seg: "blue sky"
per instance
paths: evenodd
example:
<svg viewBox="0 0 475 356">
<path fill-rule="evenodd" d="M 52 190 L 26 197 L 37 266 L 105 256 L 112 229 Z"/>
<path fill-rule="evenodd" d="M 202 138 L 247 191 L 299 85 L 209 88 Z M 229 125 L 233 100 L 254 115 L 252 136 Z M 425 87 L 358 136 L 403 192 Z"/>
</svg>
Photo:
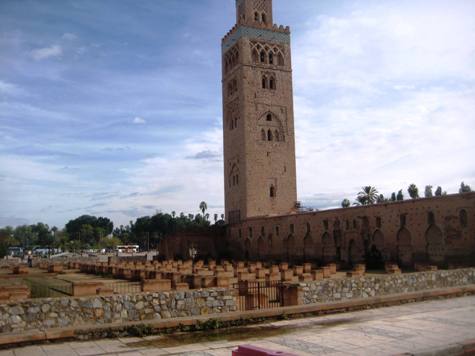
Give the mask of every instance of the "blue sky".
<svg viewBox="0 0 475 356">
<path fill-rule="evenodd" d="M 234 0 L 93 1 L 89 0 L 1 0 L 0 5 L 0 226 L 42 221 L 60 227 L 70 219 L 86 213 L 111 217 L 117 225 L 157 211 L 197 213 L 200 200 L 207 200 L 211 213 L 223 213 L 220 39 L 235 23 Z M 416 182 L 422 191 L 425 184 L 440 185 L 450 192 L 456 192 L 461 181 L 475 185 L 475 19 L 475 2 L 468 0 L 355 1 L 301 0 L 296 1 L 274 0 L 274 22 L 291 26 L 294 78 L 298 195 L 303 204 L 321 208 L 337 206 L 344 197 L 353 198 L 362 185 L 375 185 L 385 195 Z"/>
</svg>

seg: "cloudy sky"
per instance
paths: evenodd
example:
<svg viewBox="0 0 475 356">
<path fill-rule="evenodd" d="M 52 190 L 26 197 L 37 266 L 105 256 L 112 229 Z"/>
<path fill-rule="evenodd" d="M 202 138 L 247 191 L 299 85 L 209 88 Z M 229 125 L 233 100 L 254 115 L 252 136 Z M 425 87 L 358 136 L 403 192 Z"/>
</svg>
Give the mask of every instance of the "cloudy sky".
<svg viewBox="0 0 475 356">
<path fill-rule="evenodd" d="M 157 211 L 197 213 L 200 200 L 207 200 L 211 213 L 223 213 L 220 39 L 234 23 L 234 0 L 228 0 L 47 0 L 1 0 L 0 5 L 0 226 L 42 221 L 60 227 L 70 219 L 86 213 L 111 217 L 117 225 Z M 304 205 L 320 208 L 337 206 L 344 197 L 353 198 L 362 185 L 374 185 L 385 195 L 416 182 L 422 191 L 424 185 L 442 185 L 448 192 L 456 192 L 461 181 L 475 186 L 475 2 L 471 0 L 338 0 L 274 0 L 275 22 L 291 26 L 294 76 L 298 195 Z"/>
</svg>

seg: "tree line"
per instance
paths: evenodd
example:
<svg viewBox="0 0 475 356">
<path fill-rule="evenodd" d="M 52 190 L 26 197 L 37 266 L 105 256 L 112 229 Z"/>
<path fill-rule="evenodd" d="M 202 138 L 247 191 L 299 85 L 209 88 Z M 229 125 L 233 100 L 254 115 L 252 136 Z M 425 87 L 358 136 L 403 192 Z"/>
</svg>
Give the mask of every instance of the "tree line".
<svg viewBox="0 0 475 356">
<path fill-rule="evenodd" d="M 173 210 L 170 214 L 158 212 L 152 216 L 139 217 L 135 221 L 130 221 L 128 225 L 121 225 L 114 228 L 114 224 L 109 218 L 84 215 L 68 221 L 63 229 L 59 229 L 55 226 L 51 227 L 43 223 L 13 227 L 0 228 L 0 257 L 6 256 L 9 247 L 20 247 L 26 250 L 32 250 L 36 247 L 55 249 L 61 249 L 65 251 L 77 251 L 93 249 L 111 249 L 121 244 L 135 244 L 143 248 L 156 248 L 162 238 L 178 233 L 196 232 L 207 233 L 221 228 L 224 224 L 224 214 L 214 214 L 213 220 L 207 212 L 208 208 L 206 202 L 201 202 L 199 206 L 200 214 L 177 214 Z"/>
<path fill-rule="evenodd" d="M 393 192 L 389 198 L 379 193 L 375 187 L 371 186 L 364 186 L 357 195 L 353 205 L 358 206 L 377 204 L 388 203 L 406 200 L 402 189 L 397 192 Z M 426 185 L 424 191 L 424 198 L 430 198 L 436 196 L 443 196 L 448 194 L 444 191 L 439 185 L 433 193 L 433 185 Z M 410 199 L 416 199 L 420 198 L 419 189 L 415 184 L 410 184 L 407 189 Z M 472 192 L 471 187 L 463 182 L 462 182 L 459 189 L 459 194 Z M 351 203 L 349 199 L 344 199 L 341 204 L 342 208 L 347 208 L 351 206 Z"/>
</svg>

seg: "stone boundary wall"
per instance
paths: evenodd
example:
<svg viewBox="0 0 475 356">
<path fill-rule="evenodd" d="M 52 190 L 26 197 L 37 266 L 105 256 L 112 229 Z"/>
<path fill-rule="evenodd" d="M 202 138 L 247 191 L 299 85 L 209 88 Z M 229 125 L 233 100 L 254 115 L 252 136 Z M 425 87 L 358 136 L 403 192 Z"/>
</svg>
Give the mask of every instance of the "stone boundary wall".
<svg viewBox="0 0 475 356">
<path fill-rule="evenodd" d="M 445 270 L 388 275 L 374 276 L 365 276 L 353 278 L 331 279 L 320 281 L 304 283 L 300 283 L 300 303 L 305 304 L 334 302 L 345 300 L 383 296 L 395 294 L 414 292 L 475 284 L 475 268 L 466 268 L 468 269 Z"/>
<path fill-rule="evenodd" d="M 96 325 L 134 321 L 166 319 L 176 317 L 196 316 L 200 315 L 213 314 L 236 311 L 236 299 L 234 295 L 235 291 L 230 289 L 216 289 L 176 292 L 144 293 L 132 295 L 118 295 L 75 298 L 71 297 L 59 298 L 32 299 L 19 302 L 0 305 L 0 333 L 19 332 L 30 330 L 44 330 L 54 328 L 88 325 Z"/>
<path fill-rule="evenodd" d="M 13 332 L 18 333 L 33 330 L 45 331 L 49 329 L 82 326 L 97 326 L 113 323 L 123 323 L 137 321 L 146 321 L 199 316 L 237 311 L 237 293 L 235 289 L 215 288 L 191 291 L 144 293 L 132 295 L 122 295 L 33 299 L 0 305 L 0 334 Z M 293 284 L 298 304 L 324 303 L 374 297 L 471 285 L 475 285 L 475 267 L 466 269 L 433 271 L 402 274 L 333 279 L 297 284 Z"/>
</svg>

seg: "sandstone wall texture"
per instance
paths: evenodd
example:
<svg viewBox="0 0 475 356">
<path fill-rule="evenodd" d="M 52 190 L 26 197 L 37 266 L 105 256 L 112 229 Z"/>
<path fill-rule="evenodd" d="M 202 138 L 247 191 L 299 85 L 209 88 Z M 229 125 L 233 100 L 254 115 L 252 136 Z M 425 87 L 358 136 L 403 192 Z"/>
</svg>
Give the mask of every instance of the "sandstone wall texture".
<svg viewBox="0 0 475 356">
<path fill-rule="evenodd" d="M 226 221 L 235 222 L 245 218 L 270 214 L 284 214 L 294 210 L 297 197 L 296 183 L 295 143 L 290 32 L 288 28 L 278 27 L 272 23 L 272 0 L 258 1 L 246 0 L 237 5 L 237 23 L 222 40 L 223 138 L 225 205 Z"/>
<path fill-rule="evenodd" d="M 377 277 L 369 276 L 354 278 L 334 279 L 300 284 L 301 291 L 303 296 L 303 304 L 321 303 L 372 297 L 437 289 L 475 284 L 475 268 L 468 269 L 446 270 L 390 275 L 382 275 Z"/>
<path fill-rule="evenodd" d="M 33 299 L 6 304 L 0 304 L 0 333 L 17 332 L 76 326 L 94 326 L 112 323 L 166 319 L 181 317 L 214 314 L 237 311 L 237 290 L 217 288 L 203 290 L 179 292 L 144 293 L 133 295 L 120 295 L 77 298 L 62 298 Z M 298 289 L 301 304 L 321 303 L 372 297 L 469 285 L 475 284 L 475 268 L 448 270 L 391 275 L 371 276 L 354 278 L 332 279 L 295 285 Z"/>
<path fill-rule="evenodd" d="M 409 200 L 398 202 L 340 209 L 248 219 L 237 224 L 231 224 L 227 230 L 229 244 L 235 258 L 247 258 L 255 260 L 270 260 L 300 263 L 304 261 L 321 263 L 336 262 L 346 266 L 366 261 L 369 268 L 375 265 L 383 266 L 385 261 L 397 262 L 401 267 L 413 267 L 415 262 L 425 262 L 440 266 L 451 264 L 475 266 L 475 193 L 466 193 L 439 197 Z"/>
<path fill-rule="evenodd" d="M 41 330 L 53 328 L 87 325 L 93 325 L 157 319 L 203 315 L 234 311 L 236 310 L 236 300 L 234 296 L 234 290 L 220 289 L 210 289 L 206 290 L 177 292 L 145 293 L 133 295 L 120 295 L 77 298 L 61 298 L 33 299 L 25 301 L 0 305 L 0 333 L 17 332 L 36 329 Z"/>
</svg>

